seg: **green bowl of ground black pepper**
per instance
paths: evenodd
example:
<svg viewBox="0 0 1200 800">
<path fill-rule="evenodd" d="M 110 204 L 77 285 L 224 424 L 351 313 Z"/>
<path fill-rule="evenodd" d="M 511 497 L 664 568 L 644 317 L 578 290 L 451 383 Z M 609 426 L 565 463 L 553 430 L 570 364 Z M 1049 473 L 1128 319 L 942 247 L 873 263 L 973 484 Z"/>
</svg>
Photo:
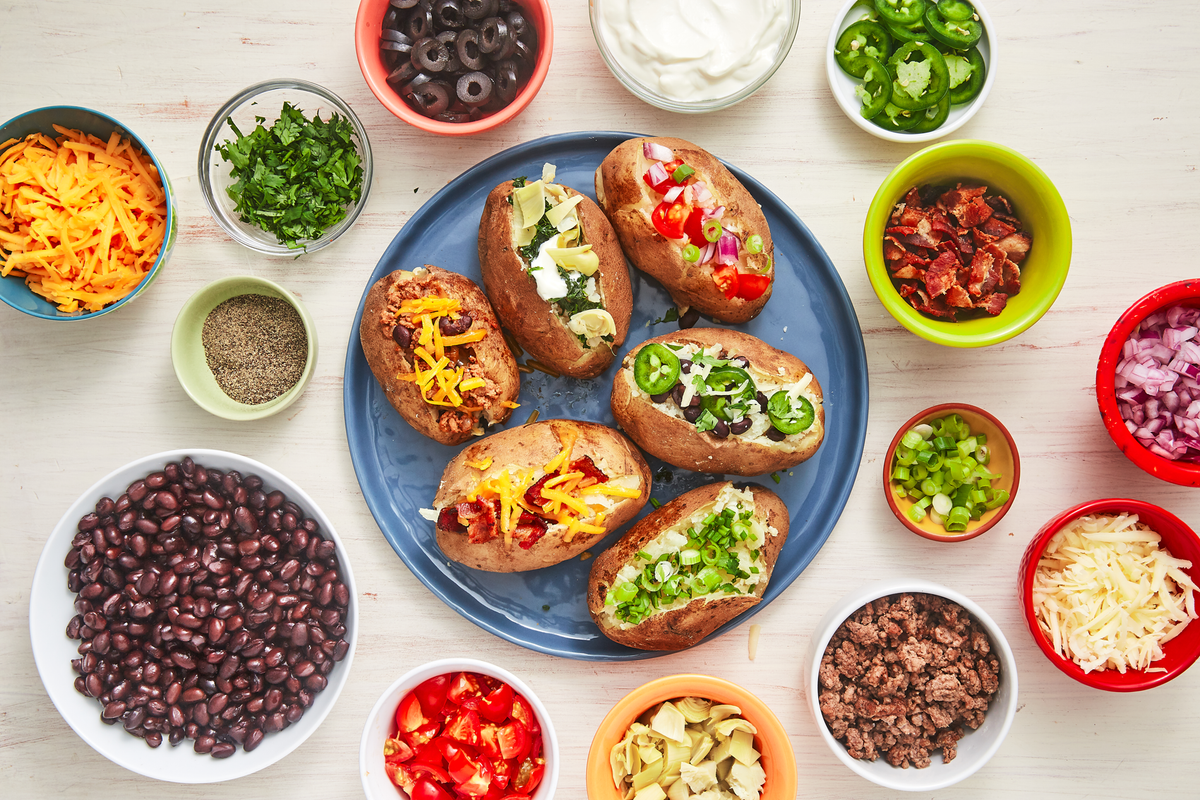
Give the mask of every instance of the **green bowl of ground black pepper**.
<svg viewBox="0 0 1200 800">
<path fill-rule="evenodd" d="M 247 276 L 236 276 L 215 281 L 196 293 L 185 303 L 176 320 L 171 339 L 172 363 L 183 390 L 202 408 L 219 417 L 234 420 L 262 419 L 289 407 L 300 397 L 313 373 L 318 351 L 315 325 L 301 302 L 284 288 L 268 280 Z"/>
</svg>

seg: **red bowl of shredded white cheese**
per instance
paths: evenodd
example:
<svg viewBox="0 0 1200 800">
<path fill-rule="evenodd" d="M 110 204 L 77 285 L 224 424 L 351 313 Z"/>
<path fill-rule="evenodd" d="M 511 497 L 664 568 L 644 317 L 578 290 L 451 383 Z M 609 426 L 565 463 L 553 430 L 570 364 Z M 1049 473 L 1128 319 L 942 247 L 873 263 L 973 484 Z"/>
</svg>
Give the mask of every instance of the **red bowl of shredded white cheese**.
<svg viewBox="0 0 1200 800">
<path fill-rule="evenodd" d="M 1197 620 L 1197 585 L 1200 581 L 1200 538 L 1182 520 L 1156 505 L 1132 499 L 1101 499 L 1070 508 L 1051 519 L 1027 545 L 1020 570 L 1020 594 L 1025 620 L 1037 645 L 1058 669 L 1083 684 L 1108 691 L 1139 691 L 1163 684 L 1182 673 L 1200 657 L 1200 624 Z"/>
</svg>

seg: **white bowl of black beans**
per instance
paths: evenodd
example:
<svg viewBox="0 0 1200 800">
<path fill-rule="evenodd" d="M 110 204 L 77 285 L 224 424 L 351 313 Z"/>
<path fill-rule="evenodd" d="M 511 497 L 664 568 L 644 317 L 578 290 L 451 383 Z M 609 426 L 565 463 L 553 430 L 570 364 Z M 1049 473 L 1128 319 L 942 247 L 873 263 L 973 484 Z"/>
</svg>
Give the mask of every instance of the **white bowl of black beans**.
<svg viewBox="0 0 1200 800">
<path fill-rule="evenodd" d="M 50 698 L 66 722 L 98 753 L 135 773 L 176 783 L 210 783 L 246 776 L 279 761 L 305 742 L 331 711 L 349 675 L 358 629 L 356 589 L 346 552 L 329 519 L 299 486 L 267 465 L 230 452 L 189 448 L 142 457 L 113 471 L 81 495 L 51 532 L 35 571 L 30 600 L 30 632 L 35 663 Z"/>
</svg>

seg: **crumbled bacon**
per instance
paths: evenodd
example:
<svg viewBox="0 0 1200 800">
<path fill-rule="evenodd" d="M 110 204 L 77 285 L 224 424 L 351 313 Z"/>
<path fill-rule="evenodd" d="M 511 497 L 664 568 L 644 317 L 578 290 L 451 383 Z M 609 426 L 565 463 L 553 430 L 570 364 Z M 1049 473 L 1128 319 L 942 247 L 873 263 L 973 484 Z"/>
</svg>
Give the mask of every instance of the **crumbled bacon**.
<svg viewBox="0 0 1200 800">
<path fill-rule="evenodd" d="M 477 500 L 460 502 L 452 508 L 443 509 L 439 514 L 438 527 L 449 532 L 467 532 L 469 542 L 473 544 L 484 543 L 496 537 L 497 531 L 496 508 L 490 503 Z M 451 511 L 451 515 L 447 515 L 446 511 Z"/>
<path fill-rule="evenodd" d="M 954 321 L 987 314 L 996 315 L 1005 307 L 1008 297 L 1020 292 L 1020 266 L 1031 245 L 1031 238 L 1014 215 L 1008 199 L 996 194 L 988 194 L 988 187 L 959 184 L 950 189 L 928 185 L 911 188 L 894 208 L 886 228 L 883 249 L 886 266 L 898 291 L 915 309 L 930 316 Z"/>
<path fill-rule="evenodd" d="M 515 538 L 522 549 L 528 550 L 547 533 L 548 525 L 546 520 L 523 509 L 515 529 Z"/>
</svg>

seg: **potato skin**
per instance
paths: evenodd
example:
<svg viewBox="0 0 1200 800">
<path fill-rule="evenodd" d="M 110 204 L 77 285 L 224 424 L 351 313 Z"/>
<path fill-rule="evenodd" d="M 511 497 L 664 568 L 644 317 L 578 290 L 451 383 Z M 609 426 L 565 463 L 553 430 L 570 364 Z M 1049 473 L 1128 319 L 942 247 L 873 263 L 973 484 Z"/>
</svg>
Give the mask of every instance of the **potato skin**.
<svg viewBox="0 0 1200 800">
<path fill-rule="evenodd" d="M 674 137 L 631 138 L 616 147 L 602 162 L 595 173 L 595 189 L 599 204 L 611 222 L 626 254 L 635 267 L 659 281 L 668 291 L 682 314 L 688 308 L 693 308 L 720 322 L 739 323 L 751 320 L 759 314 L 772 294 L 774 271 L 773 243 L 765 216 L 749 192 L 717 158 L 695 144 Z M 755 233 L 763 238 L 763 252 L 751 255 L 743 249 L 740 255 L 740 270 L 772 275 L 772 283 L 759 298 L 749 301 L 739 298 L 727 299 L 712 279 L 712 264 L 700 265 L 684 261 L 680 244 L 661 235 L 651 221 L 651 214 L 660 200 L 642 178 L 652 163 L 643 155 L 643 144 L 646 140 L 669 147 L 677 157 L 696 170 L 697 178 L 705 182 L 720 205 L 726 206 L 721 225 L 744 238 Z"/>
<path fill-rule="evenodd" d="M 569 544 L 549 532 L 527 550 L 514 543 L 507 547 L 502 535 L 483 543 L 470 543 L 467 534 L 436 529 L 437 543 L 447 558 L 475 569 L 492 572 L 520 572 L 551 566 L 578 555 L 635 516 L 649 499 L 652 485 L 650 468 L 637 448 L 620 432 L 597 423 L 560 419 L 543 421 L 503 431 L 477 441 L 462 450 L 445 468 L 433 505 L 438 510 L 462 501 L 483 477 L 496 474 L 510 464 L 539 469 L 561 452 L 564 438 L 573 431 L 576 437 L 572 450 L 572 459 L 587 455 L 611 477 L 635 475 L 642 490 L 640 497 L 620 499 L 606 516 L 603 535 L 578 534 Z M 489 456 L 494 460 L 486 472 L 467 465 L 466 461 L 479 461 Z"/>
<path fill-rule="evenodd" d="M 538 292 L 534 279 L 525 271 L 523 261 L 514 244 L 513 208 L 508 201 L 513 189 L 512 180 L 495 187 L 486 200 L 479 231 L 478 246 L 484 289 L 504 327 L 511 331 L 520 346 L 539 362 L 571 377 L 590 378 L 600 374 L 613 362 L 616 350 L 625 342 L 632 310 L 632 291 L 628 266 L 611 224 L 592 200 L 585 196 L 577 208 L 585 243 L 591 244 L 600 261 L 598 280 L 606 309 L 613 317 L 617 330 L 611 347 L 585 348 Z M 577 191 L 564 186 L 569 196 L 579 195 Z"/>
<path fill-rule="evenodd" d="M 788 533 L 789 519 L 786 505 L 773 491 L 757 485 L 749 486 L 755 501 L 755 516 L 777 530 L 777 535 L 768 537 L 761 549 L 760 580 L 751 595 L 731 597 L 723 595 L 711 600 L 697 599 L 683 607 L 653 615 L 634 627 L 623 630 L 609 625 L 604 613 L 604 601 L 621 568 L 632 561 L 638 551 L 662 532 L 688 517 L 695 511 L 714 502 L 720 492 L 730 482 L 720 482 L 698 488 L 681 495 L 645 517 L 596 559 L 590 572 L 587 597 L 589 612 L 603 634 L 617 643 L 644 650 L 678 650 L 697 644 L 719 627 L 760 602 Z"/>
<path fill-rule="evenodd" d="M 513 411 L 503 403 L 516 400 L 519 393 L 519 375 L 515 360 L 500 331 L 500 326 L 485 296 L 478 286 L 462 275 L 430 265 L 414 271 L 397 270 L 377 281 L 368 292 L 359 328 L 360 341 L 368 364 L 393 407 L 418 432 L 443 444 L 454 445 L 467 441 L 474 435 L 471 430 L 448 429 L 447 425 L 438 425 L 442 407 L 426 404 L 415 382 L 397 380 L 396 375 L 414 373 L 410 357 L 391 337 L 395 327 L 394 307 L 389 310 L 389 293 L 414 297 L 431 295 L 459 299 L 463 309 L 472 315 L 471 330 L 485 329 L 488 333 L 482 340 L 471 345 L 481 372 L 488 383 L 488 395 L 481 403 L 484 410 L 471 414 L 475 428 L 483 422 L 497 424 L 506 421 Z"/>
<path fill-rule="evenodd" d="M 633 365 L 639 350 L 648 343 L 693 343 L 706 347 L 720 343 L 726 352 L 747 357 L 755 368 L 775 374 L 781 366 L 789 383 L 809 372 L 806 365 L 793 355 L 772 347 L 751 335 L 735 331 L 712 328 L 692 328 L 671 333 L 648 340 L 627 353 L 614 377 L 611 406 L 618 425 L 645 451 L 675 466 L 699 472 L 751 476 L 793 467 L 815 454 L 824 437 L 824 404 L 816 404 L 816 421 L 803 448 L 790 452 L 762 444 L 742 440 L 735 436 L 722 439 L 697 431 L 693 425 L 662 411 L 640 395 L 633 377 Z M 821 395 L 820 387 L 814 375 L 812 386 Z"/>
</svg>

